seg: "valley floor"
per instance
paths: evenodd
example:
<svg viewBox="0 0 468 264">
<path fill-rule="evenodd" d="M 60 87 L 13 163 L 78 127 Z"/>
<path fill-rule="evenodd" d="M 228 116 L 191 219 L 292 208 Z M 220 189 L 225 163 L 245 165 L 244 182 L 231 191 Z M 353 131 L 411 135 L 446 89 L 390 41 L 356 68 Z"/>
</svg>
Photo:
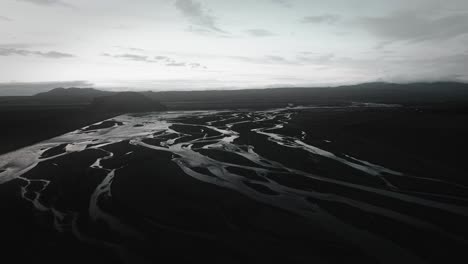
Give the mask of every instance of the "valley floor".
<svg viewBox="0 0 468 264">
<path fill-rule="evenodd" d="M 149 263 L 168 258 L 175 262 L 232 263 L 312 263 L 341 263 L 345 262 L 374 263 L 436 263 L 453 262 L 464 255 L 467 247 L 468 229 L 465 224 L 468 219 L 468 170 L 463 153 L 468 145 L 468 112 L 454 109 L 399 107 L 299 107 L 254 111 L 242 110 L 173 112 L 124 115 L 56 137 L 0 157 L 0 209 L 7 213 L 0 220 L 2 246 L 21 263 L 47 259 L 48 263 L 116 262 Z"/>
</svg>

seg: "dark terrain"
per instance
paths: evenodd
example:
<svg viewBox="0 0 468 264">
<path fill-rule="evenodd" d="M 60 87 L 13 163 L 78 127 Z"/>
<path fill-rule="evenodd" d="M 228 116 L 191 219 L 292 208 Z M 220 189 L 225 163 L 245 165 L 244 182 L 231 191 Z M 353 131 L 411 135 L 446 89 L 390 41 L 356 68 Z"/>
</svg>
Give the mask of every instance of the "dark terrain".
<svg viewBox="0 0 468 264">
<path fill-rule="evenodd" d="M 8 212 L 0 221 L 2 228 L 1 247 L 20 264 L 45 260 L 49 263 L 152 263 L 167 260 L 171 262 L 234 263 L 450 263 L 465 258 L 468 234 L 468 166 L 465 161 L 468 144 L 468 85 L 451 83 L 400 85 L 378 83 L 338 88 L 334 91 L 323 89 L 279 89 L 244 91 L 143 93 L 145 97 L 158 100 L 172 111 L 203 108 L 211 111 L 197 112 L 142 113 L 165 109 L 160 104 L 152 104 L 147 108 L 121 108 L 119 95 L 90 89 L 84 91 L 60 89 L 29 98 L 4 98 L 0 110 L 1 121 L 10 129 L 2 130 L 1 151 L 5 152 L 72 131 L 76 131 L 0 157 L 0 195 L 2 212 Z M 309 108 L 283 108 L 299 104 L 321 106 Z M 125 112 L 142 112 L 121 116 Z"/>
<path fill-rule="evenodd" d="M 45 140 L 117 115 L 129 112 L 138 112 L 159 111 L 166 110 L 165 106 L 156 101 L 138 93 L 129 92 L 117 94 L 85 89 L 82 91 L 78 89 L 75 95 L 57 97 L 54 95 L 47 96 L 39 94 L 37 96 L 25 97 L 0 97 L 0 121 L 4 129 L 0 129 L 0 154 L 8 152 L 40 141 Z"/>
<path fill-rule="evenodd" d="M 32 143 L 47 139 L 84 126 L 122 113 L 135 111 L 154 110 L 189 110 L 238 109 L 244 108 L 255 109 L 263 109 L 279 107 L 284 107 L 290 104 L 299 105 L 345 106 L 353 102 L 366 102 L 390 104 L 397 104 L 409 107 L 425 108 L 429 113 L 434 111 L 456 113 L 466 113 L 468 106 L 468 84 L 444 82 L 433 83 L 398 84 L 384 83 L 371 83 L 330 88 L 290 88 L 214 91 L 151 92 L 141 92 L 141 94 L 156 101 L 156 105 L 151 107 L 145 106 L 141 109 L 131 109 L 138 105 L 145 104 L 147 100 L 139 97 L 140 104 L 129 102 L 125 103 L 132 106 L 126 109 L 115 102 L 111 102 L 112 107 L 104 106 L 111 101 L 118 100 L 119 96 L 117 92 L 102 91 L 90 88 L 83 89 L 77 88 L 57 88 L 50 91 L 32 96 L 0 97 L 0 118 L 3 127 L 9 128 L 0 130 L 0 153 L 5 153 Z M 116 97 L 96 106 L 96 100 L 116 95 Z M 37 129 L 33 133 L 24 127 L 28 123 Z M 427 124 L 432 124 L 431 120 L 427 120 Z"/>
</svg>

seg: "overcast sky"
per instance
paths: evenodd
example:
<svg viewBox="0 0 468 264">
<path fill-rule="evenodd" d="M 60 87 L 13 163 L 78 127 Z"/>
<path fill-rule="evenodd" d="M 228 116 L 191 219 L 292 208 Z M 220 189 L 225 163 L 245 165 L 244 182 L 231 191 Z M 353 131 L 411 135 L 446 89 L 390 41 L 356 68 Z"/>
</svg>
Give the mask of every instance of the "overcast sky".
<svg viewBox="0 0 468 264">
<path fill-rule="evenodd" d="M 334 85 L 373 81 L 409 82 L 413 81 L 468 80 L 468 0 L 462 0 L 276 0 L 48 0 L 0 0 L 0 94 L 26 94 L 52 86 L 93 86 L 98 88 L 159 90 L 296 86 Z"/>
</svg>

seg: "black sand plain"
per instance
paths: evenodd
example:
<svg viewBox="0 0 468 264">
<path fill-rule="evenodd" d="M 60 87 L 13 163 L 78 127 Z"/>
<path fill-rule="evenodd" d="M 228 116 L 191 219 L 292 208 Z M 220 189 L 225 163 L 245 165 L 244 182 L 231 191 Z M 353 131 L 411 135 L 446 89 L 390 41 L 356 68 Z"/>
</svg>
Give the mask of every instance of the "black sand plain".
<svg viewBox="0 0 468 264">
<path fill-rule="evenodd" d="M 452 262 L 465 255 L 467 231 L 466 225 L 468 196 L 467 168 L 459 151 L 467 147 L 466 132 L 467 113 L 461 110 L 407 107 L 331 107 L 327 108 L 289 109 L 271 112 L 241 110 L 168 117 L 173 132 L 156 131 L 136 145 L 130 138 L 97 147 L 90 143 L 85 150 L 65 154 L 65 144 L 51 148 L 41 155 L 50 159 L 41 162 L 21 177 L 28 179 L 38 179 L 51 181 L 45 189 L 40 182 L 28 185 L 20 178 L 1 185 L 2 211 L 7 212 L 2 219 L 4 248 L 22 264 L 45 258 L 49 262 L 151 263 L 161 261 L 179 262 L 276 263 L 341 263 L 345 261 L 372 263 L 400 261 L 430 263 Z M 58 232 L 50 211 L 33 210 L 31 203 L 21 198 L 21 187 L 27 187 L 26 195 L 33 199 L 35 191 L 41 193 L 39 203 L 64 213 Z M 93 195 L 112 169 L 115 173 L 110 185 L 110 193 L 97 196 L 97 203 L 106 216 L 97 217 L 91 209 Z M 183 165 L 192 158 L 183 158 L 184 143 L 191 144 L 190 149 L 213 162 L 212 166 Z M 82 129 L 82 134 L 131 124 L 116 118 L 101 125 Z M 212 127 L 237 133 L 238 137 L 224 146 L 202 148 L 228 137 Z M 403 176 L 383 171 L 378 175 L 351 167 L 342 160 L 377 170 L 381 167 L 401 172 Z M 325 151 L 314 153 L 298 147 L 296 140 Z M 161 150 L 171 138 L 173 146 L 179 144 L 182 152 Z M 256 133 L 255 129 L 284 136 L 278 142 L 272 141 L 266 134 Z M 246 157 L 249 146 L 261 157 L 256 162 Z M 145 128 L 144 122 L 131 123 L 134 129 Z M 101 158 L 99 167 L 91 165 Z M 146 114 L 136 114 L 136 120 Z M 219 168 L 227 169 L 217 174 Z"/>
<path fill-rule="evenodd" d="M 256 105 L 251 102 L 233 100 L 228 106 L 232 110 L 214 111 L 143 113 L 120 116 L 118 111 L 90 112 L 89 105 L 82 100 L 62 104 L 26 103 L 31 99 L 8 99 L 11 103 L 0 106 L 0 118 L 7 129 L 2 129 L 1 153 L 30 145 L 75 130 L 77 149 L 73 137 L 66 137 L 41 149 L 39 163 L 20 177 L 0 184 L 1 234 L 0 242 L 4 257 L 19 263 L 43 262 L 52 263 L 186 263 L 190 262 L 213 263 L 344 263 L 450 263 L 466 258 L 468 230 L 466 223 L 468 216 L 468 168 L 465 151 L 468 146 L 468 105 L 460 99 L 455 101 L 430 101 L 375 100 L 379 103 L 400 103 L 401 106 L 358 104 L 338 98 L 308 102 L 319 107 L 285 108 L 289 102 L 267 100 Z M 207 108 L 218 109 L 228 105 L 223 102 L 183 101 L 175 98 L 167 104 L 170 110 Z"/>
</svg>

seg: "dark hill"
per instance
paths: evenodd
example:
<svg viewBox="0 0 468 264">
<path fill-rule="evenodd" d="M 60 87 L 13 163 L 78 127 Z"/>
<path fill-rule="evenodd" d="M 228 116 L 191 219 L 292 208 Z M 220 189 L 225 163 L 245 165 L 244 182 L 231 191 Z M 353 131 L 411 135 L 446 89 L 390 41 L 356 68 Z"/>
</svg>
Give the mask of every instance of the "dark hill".
<svg viewBox="0 0 468 264">
<path fill-rule="evenodd" d="M 418 83 L 401 84 L 378 82 L 354 85 L 331 87 L 278 88 L 262 89 L 227 90 L 191 91 L 169 91 L 155 92 L 147 91 L 138 93 L 160 102 L 174 110 L 197 109 L 251 108 L 280 107 L 292 103 L 298 105 L 314 104 L 319 105 L 340 105 L 352 102 L 365 102 L 395 104 L 418 106 L 430 104 L 468 104 L 468 83 L 450 82 Z M 95 98 L 118 94 L 115 92 L 98 90 L 91 88 L 57 88 L 47 92 L 19 100 L 12 100 L 1 103 L 5 105 L 14 103 L 21 104 L 44 105 L 89 105 Z"/>
<path fill-rule="evenodd" d="M 438 82 L 434 83 L 417 83 L 405 84 L 383 83 L 368 83 L 355 85 L 332 87 L 298 88 L 279 88 L 265 89 L 198 91 L 178 91 L 156 92 L 144 92 L 148 97 L 155 98 L 168 105 L 170 101 L 175 103 L 189 102 L 218 102 L 237 103 L 237 102 L 258 104 L 267 103 L 287 102 L 305 104 L 309 103 L 316 104 L 327 104 L 354 101 L 365 102 L 407 104 L 411 105 L 425 103 L 468 102 L 468 84 L 452 82 Z"/>
<path fill-rule="evenodd" d="M 50 97 L 60 97 L 64 96 L 81 97 L 86 97 L 91 98 L 113 94 L 113 92 L 107 91 L 103 91 L 92 88 L 76 88 L 72 87 L 74 88 L 56 88 L 46 92 L 35 94 L 37 95 L 34 96 L 43 98 Z"/>
<path fill-rule="evenodd" d="M 113 95 L 94 98 L 89 108 L 94 111 L 107 112 L 118 112 L 122 113 L 137 112 L 164 111 L 166 107 L 157 101 L 141 94 L 136 92 L 121 92 Z"/>
<path fill-rule="evenodd" d="M 93 88 L 56 88 L 47 92 L 39 93 L 33 96 L 33 99 L 43 103 L 58 104 L 89 104 L 95 98 L 115 94 L 115 92 L 105 91 L 98 90 Z"/>
</svg>

